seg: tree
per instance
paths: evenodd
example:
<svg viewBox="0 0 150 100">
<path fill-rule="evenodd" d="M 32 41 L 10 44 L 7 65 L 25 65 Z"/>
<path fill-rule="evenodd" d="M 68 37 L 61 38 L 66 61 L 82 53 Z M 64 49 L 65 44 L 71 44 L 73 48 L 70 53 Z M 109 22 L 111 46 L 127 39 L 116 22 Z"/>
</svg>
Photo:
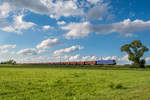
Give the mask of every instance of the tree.
<svg viewBox="0 0 150 100">
<path fill-rule="evenodd" d="M 16 64 L 16 61 L 12 59 L 7 61 L 1 62 L 1 64 Z"/>
<path fill-rule="evenodd" d="M 148 51 L 148 48 L 142 44 L 140 40 L 135 40 L 129 44 L 124 45 L 121 47 L 121 51 L 123 52 L 127 52 L 128 56 L 128 59 L 133 62 L 133 66 L 144 68 L 145 63 L 145 59 L 140 58 L 144 55 L 144 53 Z"/>
<path fill-rule="evenodd" d="M 16 61 L 12 59 L 8 61 L 8 64 L 16 64 Z"/>
</svg>

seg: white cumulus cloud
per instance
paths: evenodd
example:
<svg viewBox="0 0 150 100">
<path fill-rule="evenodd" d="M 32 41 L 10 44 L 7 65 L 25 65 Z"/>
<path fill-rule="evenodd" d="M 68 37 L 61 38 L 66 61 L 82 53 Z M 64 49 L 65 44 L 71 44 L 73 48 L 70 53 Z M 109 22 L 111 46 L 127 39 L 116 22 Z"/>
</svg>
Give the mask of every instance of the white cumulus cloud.
<svg viewBox="0 0 150 100">
<path fill-rule="evenodd" d="M 69 0 L 67 1 L 56 1 L 56 3 L 51 3 L 51 1 L 48 5 L 49 8 L 51 8 L 51 12 L 52 11 L 50 15 L 52 18 L 56 18 L 57 19 L 61 17 L 62 16 L 68 17 L 71 16 L 80 16 L 84 14 L 83 10 L 78 8 L 78 7 L 75 1 Z"/>
<path fill-rule="evenodd" d="M 6 45 L 4 45 L 0 46 L 0 49 L 5 49 L 16 48 L 16 45 L 8 44 Z"/>
<path fill-rule="evenodd" d="M 72 46 L 68 48 L 58 50 L 54 51 L 54 55 L 59 55 L 68 53 L 75 52 L 75 51 L 83 49 L 83 47 L 79 45 L 75 45 L 77 46 Z"/>
<path fill-rule="evenodd" d="M 109 24 L 105 24 L 93 25 L 92 30 L 94 32 L 96 32 L 102 34 L 106 34 L 115 32 L 123 34 L 126 34 L 139 31 L 142 31 L 150 28 L 150 21 L 145 21 L 145 22 L 141 20 L 137 20 L 139 19 L 132 21 L 130 19 L 126 19 L 126 20 L 120 22 Z"/>
<path fill-rule="evenodd" d="M 44 40 L 39 44 L 36 46 L 36 48 L 41 49 L 47 49 L 59 44 L 59 40 L 56 38 L 52 39 L 48 38 L 50 39 Z"/>
<path fill-rule="evenodd" d="M 108 10 L 112 7 L 108 7 L 110 6 L 106 3 L 102 4 L 97 6 L 95 6 L 88 11 L 87 18 L 91 20 L 102 20 L 104 16 L 108 13 Z"/>
<path fill-rule="evenodd" d="M 5 50 L 0 49 L 0 54 L 7 54 L 9 52 L 6 48 Z"/>
<path fill-rule="evenodd" d="M 102 1 L 103 0 L 86 0 L 89 2 L 93 4 L 95 4 Z"/>
<path fill-rule="evenodd" d="M 0 48 L 0 54 L 9 54 L 9 55 L 14 53 L 15 52 L 11 50 L 16 48 L 16 44 L 7 44 L 5 45 L 1 45 Z"/>
<path fill-rule="evenodd" d="M 17 15 L 19 16 L 14 16 L 14 17 L 13 21 L 14 20 L 13 24 L 5 27 L 0 28 L 2 31 L 11 32 L 15 32 L 19 34 L 22 34 L 22 30 L 25 30 L 30 28 L 34 26 L 35 24 L 31 22 L 27 22 L 23 21 L 23 19 L 24 15 Z"/>
<path fill-rule="evenodd" d="M 26 9 L 33 12 L 40 14 L 47 14 L 49 11 L 47 7 L 41 2 L 43 0 L 29 0 L 31 1 L 27 0 L 1 0 L 5 3 L 6 3 L 10 4 L 8 5 L 15 9 L 17 10 L 22 9 Z"/>
<path fill-rule="evenodd" d="M 62 16 L 68 17 L 69 16 L 74 16 L 83 14 L 83 13 L 82 9 L 79 9 L 76 3 L 76 1 L 72 0 L 65 1 L 63 0 L 56 0 L 54 3 L 53 0 L 29 0 L 31 1 L 27 0 L 2 0 L 5 5 L 7 4 L 7 7 L 13 8 L 14 12 L 16 10 L 21 10 L 23 9 L 28 10 L 35 13 L 40 14 L 48 15 L 53 18 L 57 18 L 57 19 L 61 17 Z M 7 14 L 11 11 L 10 10 L 3 7 L 2 8 L 4 9 L 1 9 L 6 11 L 3 11 L 3 15 L 9 15 Z"/>
<path fill-rule="evenodd" d="M 13 10 L 12 9 L 8 3 L 2 3 L 4 4 L 0 5 L 0 18 L 5 18 L 9 16 L 9 12 Z"/>
<path fill-rule="evenodd" d="M 91 32 L 90 27 L 90 23 L 88 22 L 85 22 L 81 23 L 71 23 L 66 26 L 60 27 L 64 30 L 69 30 L 69 32 L 68 33 L 64 35 L 67 39 L 74 38 L 78 38 L 88 36 L 89 33 Z"/>
<path fill-rule="evenodd" d="M 59 25 L 63 25 L 67 23 L 64 21 L 58 21 L 57 24 Z"/>
<path fill-rule="evenodd" d="M 37 55 L 37 50 L 34 48 L 25 48 L 27 49 L 23 49 L 17 52 L 18 55 L 27 55 L 25 56 Z"/>
<path fill-rule="evenodd" d="M 54 28 L 49 25 L 46 25 L 42 27 L 44 31 L 45 30 L 49 30 Z"/>
<path fill-rule="evenodd" d="M 64 30 L 68 30 L 68 32 L 64 35 L 67 39 L 74 38 L 80 38 L 88 36 L 90 33 L 94 32 L 98 34 L 108 34 L 116 32 L 117 33 L 123 34 L 127 34 L 127 36 L 131 36 L 131 33 L 139 31 L 149 30 L 150 28 L 150 21 L 144 21 L 136 19 L 137 20 L 132 21 L 129 19 L 125 19 L 127 20 L 123 20 L 123 21 L 110 24 L 91 24 L 90 22 L 76 23 L 71 23 L 65 26 L 61 27 Z"/>
</svg>

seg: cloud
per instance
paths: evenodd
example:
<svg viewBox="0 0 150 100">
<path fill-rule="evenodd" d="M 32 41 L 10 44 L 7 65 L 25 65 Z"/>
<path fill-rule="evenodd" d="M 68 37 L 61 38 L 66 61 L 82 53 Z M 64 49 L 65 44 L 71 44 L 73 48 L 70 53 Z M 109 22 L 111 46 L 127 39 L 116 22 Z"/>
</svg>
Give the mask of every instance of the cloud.
<svg viewBox="0 0 150 100">
<path fill-rule="evenodd" d="M 74 56 L 70 56 L 69 59 L 68 57 L 69 61 L 77 61 L 81 59 L 80 55 L 78 54 Z"/>
<path fill-rule="evenodd" d="M 90 18 L 95 19 L 102 19 L 103 15 L 104 17 L 106 13 L 107 13 L 109 8 L 110 8 L 107 3 L 103 3 L 103 0 L 92 0 L 82 1 L 85 5 L 82 7 L 81 8 L 82 2 L 81 4 L 75 0 L 54 0 L 56 1 L 50 0 L 30 0 L 30 2 L 27 0 L 2 0 L 2 4 L 3 3 L 0 7 L 0 16 L 4 16 L 4 18 L 8 17 L 9 16 L 9 12 L 13 12 L 17 11 L 26 10 L 30 11 L 34 13 L 46 15 L 51 16 L 49 17 L 58 19 L 63 16 L 63 17 L 76 16 L 86 16 L 86 14 L 90 20 Z M 94 4 L 94 8 L 88 7 L 89 10 L 87 15 L 86 13 L 84 10 L 86 7 L 84 6 L 90 4 L 88 3 Z M 95 5 L 98 3 L 99 3 L 99 5 Z"/>
<path fill-rule="evenodd" d="M 55 39 L 50 39 L 44 40 L 39 44 L 36 46 L 36 48 L 41 49 L 48 49 L 54 46 L 59 44 L 59 42 L 57 38 L 53 38 Z"/>
<path fill-rule="evenodd" d="M 32 11 L 30 12 L 34 12 L 40 14 L 47 14 L 47 12 L 49 12 L 48 8 L 40 1 L 42 0 L 29 0 L 31 1 L 27 0 L 1 0 L 5 3 L 6 2 L 7 3 L 12 7 L 17 10 L 20 9 L 26 9 Z"/>
<path fill-rule="evenodd" d="M 47 51 L 44 49 L 40 49 L 39 51 L 38 49 L 38 54 L 45 53 Z"/>
<path fill-rule="evenodd" d="M 60 56 L 47 56 L 49 55 L 45 56 L 25 56 L 21 57 L 23 56 L 18 56 L 14 59 L 18 60 L 16 61 L 19 62 L 25 63 L 26 61 L 26 63 L 33 62 L 33 63 L 38 62 L 36 63 L 43 62 L 60 62 L 60 60 L 63 62 L 63 61 L 67 61 L 65 62 L 70 61 L 94 61 L 98 58 L 95 56 L 81 56 L 78 54 L 70 56 L 65 55 L 63 56 L 61 56 L 61 59 L 60 58 Z"/>
<path fill-rule="evenodd" d="M 145 60 L 147 65 L 148 64 L 149 66 L 150 62 L 150 57 L 146 57 Z"/>
<path fill-rule="evenodd" d="M 94 32 L 98 33 L 99 34 L 107 34 L 115 32 L 122 34 L 128 34 L 133 32 L 142 31 L 150 28 L 150 21 L 147 21 L 145 22 L 141 20 L 136 19 L 138 20 L 131 21 L 130 19 L 126 19 L 126 20 L 119 22 L 110 24 L 106 24 L 92 25 L 91 31 Z"/>
<path fill-rule="evenodd" d="M 106 18 L 106 19 L 108 22 L 113 21 L 115 20 L 116 16 L 113 14 L 108 14 Z"/>
<path fill-rule="evenodd" d="M 62 61 L 94 61 L 98 60 L 98 57 L 94 56 L 82 56 L 79 54 L 75 54 L 77 55 L 67 56 L 68 55 L 61 56 L 61 62 Z M 60 57 L 58 58 L 59 60 L 60 58 Z"/>
<path fill-rule="evenodd" d="M 70 1 L 72 0 L 68 1 L 57 1 L 54 3 L 50 3 L 52 4 L 48 3 L 51 5 L 47 5 L 52 8 L 53 7 L 54 8 L 51 13 L 51 15 L 50 13 L 51 18 L 56 18 L 57 19 L 61 17 L 62 16 L 66 17 L 73 16 L 80 16 L 84 14 L 83 10 L 81 8 L 79 9 L 75 1 Z"/>
<path fill-rule="evenodd" d="M 114 56 L 110 56 L 104 57 L 102 59 L 105 60 L 116 60 L 117 64 L 118 65 L 131 64 L 131 61 L 128 60 L 128 55 L 125 55 L 121 57 Z M 99 58 L 100 61 L 101 59 L 102 58 Z"/>
<path fill-rule="evenodd" d="M 4 49 L 0 49 L 0 54 L 7 54 L 9 51 L 6 49 L 2 50 Z"/>
<path fill-rule="evenodd" d="M 146 57 L 145 59 L 146 61 L 150 61 L 150 57 Z"/>
<path fill-rule="evenodd" d="M 27 0 L 3 0 L 3 3 L 7 4 L 9 6 L 15 10 L 13 11 L 18 10 L 20 10 L 25 9 L 35 13 L 40 14 L 48 15 L 53 18 L 57 18 L 57 19 L 61 17 L 62 16 L 66 17 L 70 16 L 74 16 L 83 14 L 83 13 L 82 9 L 79 9 L 76 3 L 76 1 L 72 0 L 71 1 L 69 0 L 70 1 L 57 0 L 54 2 L 51 0 L 29 0 L 31 1 Z M 4 13 L 8 14 L 9 10 L 5 10 L 7 11 L 4 11 Z"/>
<path fill-rule="evenodd" d="M 107 3 L 103 3 L 103 4 L 96 6 L 95 6 L 88 11 L 87 18 L 90 20 L 102 20 L 104 16 L 108 13 L 108 10 L 112 7 L 109 7 Z"/>
<path fill-rule="evenodd" d="M 64 21 L 58 21 L 57 24 L 59 25 L 63 25 L 67 23 Z"/>
<path fill-rule="evenodd" d="M 49 62 L 56 62 L 60 61 L 60 58 L 51 56 L 22 56 L 24 57 L 20 56 L 18 56 L 14 59 L 17 60 L 18 63 L 36 63 Z"/>
<path fill-rule="evenodd" d="M 61 57 L 61 60 L 64 61 L 69 61 L 67 60 L 72 61 L 97 61 L 98 59 L 98 57 L 94 56 L 81 56 L 80 54 L 76 54 L 76 55 L 69 56 L 65 55 L 64 57 Z"/>
<path fill-rule="evenodd" d="M 65 30 L 69 30 L 69 32 L 68 33 L 64 35 L 67 39 L 74 38 L 78 38 L 88 36 L 89 33 L 91 32 L 90 27 L 90 23 L 88 22 L 84 22 L 82 23 L 71 23 L 66 26 L 61 27 L 61 29 Z"/>
<path fill-rule="evenodd" d="M 25 30 L 30 28 L 34 26 L 35 24 L 31 22 L 27 22 L 23 21 L 23 19 L 24 15 L 17 15 L 19 16 L 14 16 L 14 17 L 13 21 L 14 20 L 13 24 L 2 28 L 0 28 L 2 31 L 11 32 L 15 32 L 19 34 L 22 34 L 22 30 Z"/>
<path fill-rule="evenodd" d="M 44 31 L 45 30 L 53 29 L 54 28 L 49 25 L 46 25 L 42 27 Z"/>
<path fill-rule="evenodd" d="M 137 37 L 137 35 L 130 33 L 126 33 L 125 36 L 128 37 Z"/>
<path fill-rule="evenodd" d="M 98 4 L 96 3 L 103 1 L 101 0 L 86 0 L 89 2 L 93 4 Z"/>
<path fill-rule="evenodd" d="M 8 3 L 2 3 L 4 4 L 0 5 L 0 18 L 5 18 L 9 16 L 9 12 L 13 10 L 12 9 Z"/>
<path fill-rule="evenodd" d="M 7 32 L 16 32 L 16 30 L 11 26 L 5 26 L 7 27 L 0 28 L 0 30 Z"/>
<path fill-rule="evenodd" d="M 85 56 L 81 57 L 81 60 L 84 61 L 94 61 L 98 60 L 98 57 L 94 56 Z"/>
<path fill-rule="evenodd" d="M 0 54 L 9 54 L 9 55 L 14 53 L 15 52 L 10 50 L 16 48 L 16 44 L 7 44 L 5 45 L 1 45 L 0 48 Z"/>
<path fill-rule="evenodd" d="M 68 30 L 69 32 L 64 35 L 67 39 L 74 38 L 80 38 L 88 36 L 90 33 L 94 32 L 98 34 L 108 34 L 116 32 L 117 33 L 123 34 L 127 34 L 129 37 L 129 33 L 137 32 L 140 31 L 149 30 L 150 28 L 150 21 L 145 21 L 145 22 L 141 20 L 136 19 L 138 20 L 131 21 L 130 19 L 125 19 L 127 20 L 123 20 L 123 21 L 110 24 L 91 24 L 90 22 L 76 23 L 71 23 L 65 26 L 61 27 L 64 30 Z M 131 34 L 130 35 L 131 37 Z"/>
<path fill-rule="evenodd" d="M 46 48 L 47 49 L 48 49 L 54 46 L 59 44 L 59 42 L 57 38 L 53 38 L 55 39 L 50 39 L 44 40 L 39 44 L 35 47 L 37 48 L 29 48 L 23 49 L 17 52 L 18 55 L 27 55 L 28 56 L 41 54 L 47 52 Z"/>
<path fill-rule="evenodd" d="M 23 49 L 17 52 L 18 55 L 24 55 L 28 56 L 41 54 L 47 52 L 46 48 L 47 49 L 48 49 L 54 46 L 59 44 L 59 42 L 57 38 L 53 38 L 55 39 L 50 39 L 44 40 L 39 44 L 35 47 L 37 48 L 29 48 Z"/>
<path fill-rule="evenodd" d="M 101 59 L 105 60 L 118 60 L 117 56 L 108 56 Z"/>
<path fill-rule="evenodd" d="M 128 59 L 128 55 L 123 56 L 120 60 L 123 61 L 130 61 Z"/>
<path fill-rule="evenodd" d="M 131 64 L 132 62 L 128 60 L 128 55 L 124 55 L 124 56 L 116 59 L 118 65 Z"/>
<path fill-rule="evenodd" d="M 72 46 L 68 48 L 58 50 L 54 51 L 54 55 L 59 55 L 73 52 L 83 49 L 83 47 L 79 45 L 75 45 L 77 46 Z"/>
<path fill-rule="evenodd" d="M 25 48 L 27 49 L 23 49 L 17 52 L 18 55 L 27 55 L 25 56 L 37 55 L 37 50 L 34 48 Z"/>
<path fill-rule="evenodd" d="M 5 49 L 16 48 L 16 45 L 15 45 L 7 44 L 9 45 L 4 45 L 0 46 L 0 49 Z"/>
</svg>

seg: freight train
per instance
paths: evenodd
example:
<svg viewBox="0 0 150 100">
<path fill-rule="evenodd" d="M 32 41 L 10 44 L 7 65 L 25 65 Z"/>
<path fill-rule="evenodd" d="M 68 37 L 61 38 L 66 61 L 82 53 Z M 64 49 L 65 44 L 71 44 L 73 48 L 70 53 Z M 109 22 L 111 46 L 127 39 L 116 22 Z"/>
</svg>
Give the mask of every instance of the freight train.
<svg viewBox="0 0 150 100">
<path fill-rule="evenodd" d="M 76 61 L 70 62 L 55 62 L 41 63 L 23 63 L 26 64 L 30 64 L 37 65 L 42 64 L 55 65 L 116 65 L 116 61 L 114 60 L 100 60 L 96 61 L 78 61 L 74 62 Z"/>
</svg>

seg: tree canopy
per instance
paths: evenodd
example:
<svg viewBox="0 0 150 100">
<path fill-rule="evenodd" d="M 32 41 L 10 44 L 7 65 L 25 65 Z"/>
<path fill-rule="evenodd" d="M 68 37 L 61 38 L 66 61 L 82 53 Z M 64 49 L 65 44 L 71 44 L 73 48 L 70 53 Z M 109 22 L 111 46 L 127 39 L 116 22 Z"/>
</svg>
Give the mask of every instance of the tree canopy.
<svg viewBox="0 0 150 100">
<path fill-rule="evenodd" d="M 144 67 L 145 63 L 145 60 L 141 58 L 144 54 L 144 53 L 148 51 L 148 48 L 142 44 L 140 40 L 135 40 L 129 44 L 124 45 L 121 47 L 121 51 L 123 52 L 127 52 L 128 56 L 128 59 L 133 62 L 134 67 L 135 66 Z"/>
</svg>

